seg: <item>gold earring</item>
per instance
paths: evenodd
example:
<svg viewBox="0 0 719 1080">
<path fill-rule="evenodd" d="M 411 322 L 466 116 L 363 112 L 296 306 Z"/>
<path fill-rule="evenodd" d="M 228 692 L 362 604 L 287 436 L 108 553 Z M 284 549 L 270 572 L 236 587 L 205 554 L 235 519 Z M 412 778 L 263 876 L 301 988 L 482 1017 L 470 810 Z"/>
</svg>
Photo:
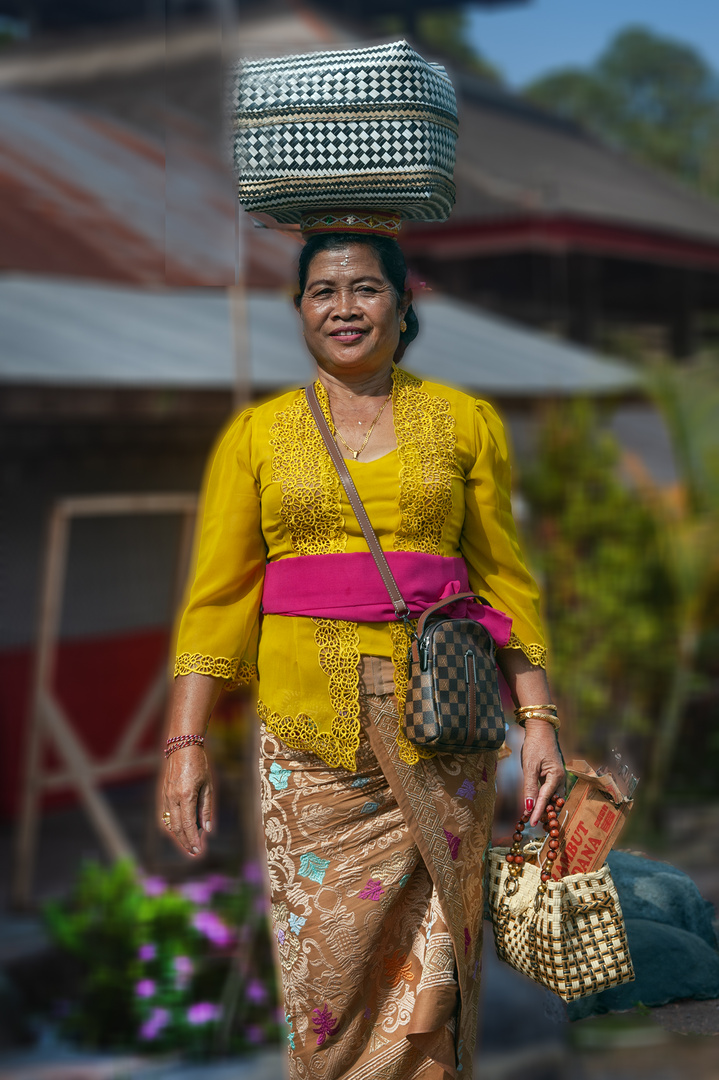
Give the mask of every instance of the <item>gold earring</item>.
<svg viewBox="0 0 719 1080">
<path fill-rule="evenodd" d="M 404 319 L 402 319 L 400 323 L 400 332 L 403 333 L 407 330 L 407 325 Z"/>
</svg>

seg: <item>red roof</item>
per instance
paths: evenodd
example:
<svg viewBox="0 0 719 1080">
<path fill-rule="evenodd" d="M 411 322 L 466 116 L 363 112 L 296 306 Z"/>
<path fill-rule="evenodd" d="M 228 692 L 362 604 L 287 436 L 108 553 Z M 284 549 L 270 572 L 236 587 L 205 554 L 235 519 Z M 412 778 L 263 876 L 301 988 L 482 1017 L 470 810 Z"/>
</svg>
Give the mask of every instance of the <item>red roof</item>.
<svg viewBox="0 0 719 1080">
<path fill-rule="evenodd" d="M 232 176 L 216 154 L 209 151 L 200 132 L 183 118 L 182 129 L 170 130 L 166 146 L 116 120 L 98 116 L 83 108 L 57 104 L 29 96 L 10 95 L 0 105 L 0 270 L 53 274 L 148 285 L 226 286 L 234 283 L 236 271 L 236 206 Z M 245 234 L 247 275 L 252 284 L 263 288 L 283 287 L 293 283 L 297 241 L 277 232 L 247 228 Z"/>
</svg>

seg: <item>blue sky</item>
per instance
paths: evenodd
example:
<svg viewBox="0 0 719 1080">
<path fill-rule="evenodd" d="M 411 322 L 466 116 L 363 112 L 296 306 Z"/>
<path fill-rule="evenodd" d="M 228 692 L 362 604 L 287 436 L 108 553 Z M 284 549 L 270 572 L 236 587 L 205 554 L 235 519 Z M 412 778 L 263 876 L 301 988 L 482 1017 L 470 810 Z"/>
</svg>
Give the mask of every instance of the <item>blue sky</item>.
<svg viewBox="0 0 719 1080">
<path fill-rule="evenodd" d="M 616 32 L 629 25 L 642 25 L 664 36 L 669 36 L 694 46 L 715 69 L 719 72 L 719 0 L 530 0 L 524 3 L 491 9 L 469 5 L 473 42 L 482 54 L 501 70 L 510 84 L 520 86 L 552 69 L 567 66 L 589 66 Z"/>
</svg>

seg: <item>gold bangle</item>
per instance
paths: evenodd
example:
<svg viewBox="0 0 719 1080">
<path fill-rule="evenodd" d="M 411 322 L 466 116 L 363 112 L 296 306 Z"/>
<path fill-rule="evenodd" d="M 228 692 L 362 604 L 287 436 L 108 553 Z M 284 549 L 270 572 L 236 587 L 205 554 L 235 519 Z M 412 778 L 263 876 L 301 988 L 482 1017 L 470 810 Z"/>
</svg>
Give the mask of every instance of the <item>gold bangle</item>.
<svg viewBox="0 0 719 1080">
<path fill-rule="evenodd" d="M 557 711 L 557 706 L 551 703 L 549 704 L 540 705 L 538 704 L 525 706 L 515 709 L 515 716 L 518 720 L 524 714 L 537 710 L 550 711 L 556 715 Z"/>
<path fill-rule="evenodd" d="M 559 719 L 555 714 L 547 712 L 538 708 L 534 710 L 527 709 L 523 711 L 522 715 L 515 718 L 518 725 L 524 728 L 527 720 L 536 719 L 540 719 L 552 725 L 556 732 L 560 727 L 560 723 Z"/>
</svg>

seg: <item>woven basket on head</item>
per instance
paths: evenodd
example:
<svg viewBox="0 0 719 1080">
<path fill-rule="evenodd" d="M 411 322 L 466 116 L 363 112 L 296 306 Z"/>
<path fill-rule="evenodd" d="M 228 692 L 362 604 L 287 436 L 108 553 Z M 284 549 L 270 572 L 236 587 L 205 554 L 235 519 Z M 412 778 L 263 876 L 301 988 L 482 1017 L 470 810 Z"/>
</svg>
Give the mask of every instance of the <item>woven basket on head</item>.
<svg viewBox="0 0 719 1080">
<path fill-rule="evenodd" d="M 504 859 L 510 849 L 499 847 L 489 853 L 489 902 L 498 956 L 512 966 L 548 988 L 566 1001 L 598 992 L 609 987 L 632 981 L 634 976 L 619 899 L 607 865 L 592 873 L 569 875 L 557 881 L 548 881 L 546 891 L 535 905 L 541 873 L 536 865 L 524 864 L 517 891 L 508 896 L 509 865 Z"/>
<path fill-rule="evenodd" d="M 283 223 L 299 222 L 307 209 L 362 209 L 398 210 L 403 218 L 438 221 L 447 219 L 455 199 L 453 176 L 458 115 L 453 87 L 443 67 L 425 61 L 404 40 L 371 48 L 242 61 L 237 66 L 233 89 L 234 152 L 240 202 L 249 211 L 264 211 Z"/>
</svg>

